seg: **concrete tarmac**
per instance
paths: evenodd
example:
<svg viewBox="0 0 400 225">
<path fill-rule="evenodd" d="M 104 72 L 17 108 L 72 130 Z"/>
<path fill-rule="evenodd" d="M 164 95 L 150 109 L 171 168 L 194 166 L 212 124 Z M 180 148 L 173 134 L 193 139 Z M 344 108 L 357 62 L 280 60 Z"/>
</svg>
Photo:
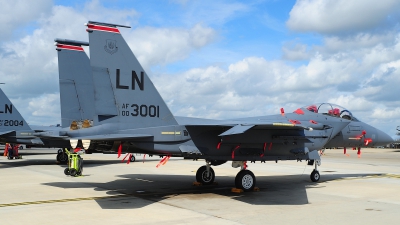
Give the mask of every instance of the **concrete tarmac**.
<svg viewBox="0 0 400 225">
<path fill-rule="evenodd" d="M 55 163 L 56 149 L 31 149 L 21 151 L 24 159 L 9 160 L 5 157 L 0 156 L 0 224 L 130 224 L 304 224 L 400 224 L 400 150 L 388 149 L 363 149 L 361 158 L 357 158 L 356 151 L 348 150 L 349 156 L 345 156 L 342 150 L 326 150 L 319 168 L 321 179 L 318 183 L 311 182 L 309 176 L 313 168 L 304 162 L 286 161 L 259 163 L 250 163 L 248 168 L 256 175 L 258 192 L 238 193 L 231 192 L 238 169 L 232 168 L 230 162 L 213 168 L 216 174 L 216 185 L 206 186 L 192 186 L 196 171 L 205 162 L 171 158 L 165 165 L 155 168 L 160 160 L 158 156 L 149 157 L 137 156 L 135 163 L 125 164 L 115 155 L 95 154 L 83 155 L 84 161 L 83 177 L 65 176 L 63 172 L 66 165 L 60 165 Z"/>
</svg>

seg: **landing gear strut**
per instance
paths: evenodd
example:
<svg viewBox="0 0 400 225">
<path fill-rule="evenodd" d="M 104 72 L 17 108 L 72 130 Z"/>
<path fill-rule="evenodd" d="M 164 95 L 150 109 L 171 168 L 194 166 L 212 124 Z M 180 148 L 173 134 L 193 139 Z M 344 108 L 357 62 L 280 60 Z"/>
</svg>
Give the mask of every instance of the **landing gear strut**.
<svg viewBox="0 0 400 225">
<path fill-rule="evenodd" d="M 320 160 L 315 160 L 314 163 L 315 168 L 314 169 L 310 175 L 310 179 L 314 182 L 318 182 L 320 178 L 320 173 L 319 175 L 318 167 L 321 163 Z"/>
<path fill-rule="evenodd" d="M 208 185 L 213 183 L 215 178 L 215 173 L 213 169 L 212 170 L 211 165 L 208 161 L 205 166 L 202 166 L 197 170 L 196 175 L 196 181 L 203 184 L 204 185 Z"/>
</svg>

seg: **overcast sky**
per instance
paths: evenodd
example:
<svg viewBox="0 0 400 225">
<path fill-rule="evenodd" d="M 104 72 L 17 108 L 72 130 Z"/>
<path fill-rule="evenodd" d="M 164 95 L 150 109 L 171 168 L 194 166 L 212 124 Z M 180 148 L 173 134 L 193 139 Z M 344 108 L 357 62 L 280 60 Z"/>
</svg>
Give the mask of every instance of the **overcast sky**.
<svg viewBox="0 0 400 225">
<path fill-rule="evenodd" d="M 318 102 L 331 102 L 349 109 L 357 118 L 374 126 L 393 136 L 400 121 L 400 1 L 394 0 L 360 0 L 281 0 L 227 1 L 157 0 L 62 1 L 40 0 L 31 1 L 25 0 L 0 0 L 0 82 L 6 83 L 2 88 L 29 124 L 46 125 L 61 123 L 60 114 L 57 57 L 53 39 L 60 38 L 88 41 L 88 35 L 83 24 L 89 20 L 131 25 L 131 29 L 120 29 L 124 37 L 169 106 L 174 115 L 224 119 L 239 117 L 279 114 L 282 107 L 289 113 L 299 107 Z"/>
</svg>

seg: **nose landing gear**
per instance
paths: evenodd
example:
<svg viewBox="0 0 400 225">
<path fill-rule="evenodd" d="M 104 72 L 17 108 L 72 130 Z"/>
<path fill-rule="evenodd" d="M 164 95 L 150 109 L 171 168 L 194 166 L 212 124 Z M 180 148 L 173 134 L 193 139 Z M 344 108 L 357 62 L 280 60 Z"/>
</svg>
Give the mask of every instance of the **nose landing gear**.
<svg viewBox="0 0 400 225">
<path fill-rule="evenodd" d="M 208 185 L 213 183 L 215 178 L 215 173 L 213 169 L 212 170 L 211 165 L 208 161 L 205 166 L 202 166 L 197 170 L 196 174 L 196 178 L 197 182 L 198 182 L 204 185 Z"/>
<path fill-rule="evenodd" d="M 322 165 L 321 164 L 321 161 L 319 160 L 314 160 L 314 164 L 315 168 L 314 169 L 310 175 L 310 177 L 311 181 L 316 182 L 318 182 L 320 179 L 320 175 L 318 170 L 318 166 Z"/>
</svg>

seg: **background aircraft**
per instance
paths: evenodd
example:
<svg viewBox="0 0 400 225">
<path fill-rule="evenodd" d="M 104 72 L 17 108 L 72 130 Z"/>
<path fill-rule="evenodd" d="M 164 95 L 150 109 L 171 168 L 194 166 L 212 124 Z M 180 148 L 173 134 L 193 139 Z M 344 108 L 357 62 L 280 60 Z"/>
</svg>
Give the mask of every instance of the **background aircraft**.
<svg viewBox="0 0 400 225">
<path fill-rule="evenodd" d="M 8 98 L 0 88 L 0 103 L 4 108 L 0 112 L 0 142 L 4 143 L 23 144 L 30 146 L 53 147 L 62 148 L 69 147 L 69 142 L 64 140 L 58 140 L 42 138 L 39 138 L 33 134 L 40 132 L 51 132 L 49 131 L 57 132 L 61 129 L 60 127 L 42 126 L 29 126 L 22 116 Z M 61 157 L 59 153 L 57 156 L 58 161 L 64 162 L 68 159 Z"/>
</svg>

